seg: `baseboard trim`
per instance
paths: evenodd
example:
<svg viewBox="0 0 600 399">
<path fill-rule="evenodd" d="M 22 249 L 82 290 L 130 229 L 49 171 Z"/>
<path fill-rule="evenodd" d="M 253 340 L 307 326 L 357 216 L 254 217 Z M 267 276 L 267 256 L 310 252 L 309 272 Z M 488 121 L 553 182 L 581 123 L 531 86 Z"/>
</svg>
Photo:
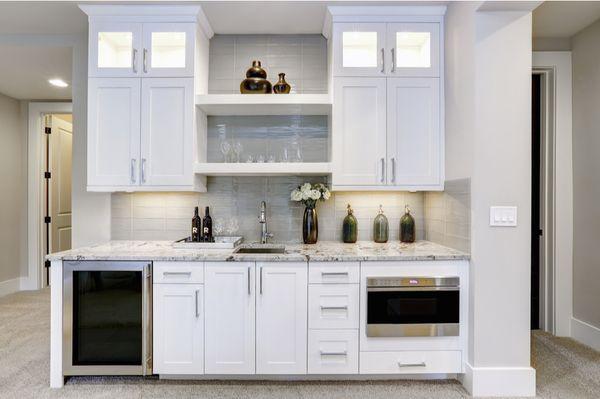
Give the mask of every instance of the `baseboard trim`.
<svg viewBox="0 0 600 399">
<path fill-rule="evenodd" d="M 600 329 L 590 324 L 580 320 L 573 317 L 571 319 L 571 337 L 575 340 L 588 346 L 589 346 L 597 351 L 600 351 Z"/>
<path fill-rule="evenodd" d="M 18 277 L 13 279 L 0 282 L 0 297 L 14 293 L 20 291 L 22 282 L 22 277 Z"/>
<path fill-rule="evenodd" d="M 536 371 L 531 367 L 473 367 L 467 362 L 465 366 L 465 373 L 462 377 L 462 383 L 466 390 L 474 397 L 534 397 L 536 393 Z"/>
</svg>

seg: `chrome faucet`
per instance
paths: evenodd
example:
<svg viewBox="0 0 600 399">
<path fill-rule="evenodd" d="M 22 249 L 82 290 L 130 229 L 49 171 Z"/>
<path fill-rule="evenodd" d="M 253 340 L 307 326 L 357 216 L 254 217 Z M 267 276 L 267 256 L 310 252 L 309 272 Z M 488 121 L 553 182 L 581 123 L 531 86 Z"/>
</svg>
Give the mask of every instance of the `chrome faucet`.
<svg viewBox="0 0 600 399">
<path fill-rule="evenodd" d="M 260 239 L 261 244 L 267 244 L 268 239 L 273 237 L 273 234 L 268 232 L 267 224 L 266 211 L 266 202 L 262 200 L 260 207 L 259 223 L 261 226 L 261 241 Z"/>
</svg>

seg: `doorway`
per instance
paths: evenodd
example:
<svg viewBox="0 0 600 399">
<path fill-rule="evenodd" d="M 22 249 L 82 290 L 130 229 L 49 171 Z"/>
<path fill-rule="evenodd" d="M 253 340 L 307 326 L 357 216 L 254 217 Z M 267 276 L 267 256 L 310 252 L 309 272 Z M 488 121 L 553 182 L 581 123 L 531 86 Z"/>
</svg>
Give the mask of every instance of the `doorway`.
<svg viewBox="0 0 600 399">
<path fill-rule="evenodd" d="M 541 102 L 542 92 L 542 75 L 533 73 L 532 80 L 532 161 L 531 219 L 531 315 L 530 326 L 532 330 L 536 330 L 540 328 L 540 308 L 541 304 L 540 297 L 541 286 L 540 269 L 540 243 L 543 232 L 541 225 L 541 211 L 542 205 L 540 199 L 540 195 L 542 179 L 541 171 L 542 129 L 542 106 Z"/>
</svg>

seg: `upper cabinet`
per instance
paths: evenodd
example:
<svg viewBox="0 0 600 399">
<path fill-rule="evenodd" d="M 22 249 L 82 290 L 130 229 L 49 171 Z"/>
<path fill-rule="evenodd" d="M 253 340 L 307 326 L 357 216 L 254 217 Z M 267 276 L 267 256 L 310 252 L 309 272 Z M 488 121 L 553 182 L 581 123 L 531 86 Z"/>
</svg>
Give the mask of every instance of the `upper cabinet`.
<svg viewBox="0 0 600 399">
<path fill-rule="evenodd" d="M 99 21 L 90 23 L 89 48 L 89 77 L 194 77 L 194 61 L 195 23 L 146 23 L 124 22 Z"/>
</svg>

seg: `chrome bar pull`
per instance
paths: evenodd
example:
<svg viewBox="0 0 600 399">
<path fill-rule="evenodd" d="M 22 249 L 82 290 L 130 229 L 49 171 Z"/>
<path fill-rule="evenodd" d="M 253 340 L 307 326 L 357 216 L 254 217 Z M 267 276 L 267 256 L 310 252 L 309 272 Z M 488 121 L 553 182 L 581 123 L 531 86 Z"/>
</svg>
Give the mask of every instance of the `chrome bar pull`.
<svg viewBox="0 0 600 399">
<path fill-rule="evenodd" d="M 401 368 L 410 367 L 426 367 L 426 363 L 425 362 L 417 363 L 403 363 L 399 361 L 397 364 L 399 365 L 397 366 Z"/>
<path fill-rule="evenodd" d="M 247 283 L 248 295 L 252 294 L 251 293 L 251 289 L 250 278 L 251 270 L 250 265 L 247 269 Z"/>
<path fill-rule="evenodd" d="M 382 64 L 381 73 L 385 73 L 385 52 L 384 48 L 381 48 L 381 59 Z"/>
<path fill-rule="evenodd" d="M 321 310 L 347 310 L 348 308 L 347 304 L 346 306 L 320 306 Z"/>
<path fill-rule="evenodd" d="M 385 158 L 381 158 L 381 175 L 380 182 L 383 183 L 385 182 Z"/>
<path fill-rule="evenodd" d="M 148 50 L 144 48 L 143 51 L 143 72 L 145 73 L 149 72 L 147 70 L 147 66 Z"/>
<path fill-rule="evenodd" d="M 391 49 L 392 65 L 391 72 L 394 73 L 396 68 L 395 50 L 396 49 L 392 47 Z"/>
<path fill-rule="evenodd" d="M 195 315 L 197 319 L 199 316 L 199 308 L 198 304 L 199 290 L 196 290 L 195 293 Z"/>
<path fill-rule="evenodd" d="M 395 183 L 396 177 L 396 162 L 395 157 L 392 157 L 391 160 L 391 172 L 392 174 L 391 181 Z"/>
<path fill-rule="evenodd" d="M 334 352 L 330 352 L 322 351 L 321 349 L 320 354 L 322 356 L 347 356 L 347 351 Z"/>
<path fill-rule="evenodd" d="M 132 68 L 134 73 L 137 74 L 137 49 L 134 48 L 132 54 Z"/>
<path fill-rule="evenodd" d="M 175 276 L 180 275 L 187 276 L 191 276 L 192 273 L 190 272 L 163 272 L 163 276 L 167 276 L 171 275 Z"/>
<path fill-rule="evenodd" d="M 131 183 L 136 183 L 136 174 L 135 172 L 136 168 L 136 164 L 137 160 L 134 158 L 132 158 L 131 161 Z"/>
<path fill-rule="evenodd" d="M 347 272 L 321 272 L 321 275 L 324 276 L 347 276 L 350 274 Z"/>
<path fill-rule="evenodd" d="M 142 158 L 141 163 L 141 183 L 146 183 L 146 159 L 144 158 Z"/>
<path fill-rule="evenodd" d="M 261 265 L 260 270 L 260 276 L 259 283 L 260 293 L 262 296 L 263 292 L 263 269 Z"/>
</svg>

